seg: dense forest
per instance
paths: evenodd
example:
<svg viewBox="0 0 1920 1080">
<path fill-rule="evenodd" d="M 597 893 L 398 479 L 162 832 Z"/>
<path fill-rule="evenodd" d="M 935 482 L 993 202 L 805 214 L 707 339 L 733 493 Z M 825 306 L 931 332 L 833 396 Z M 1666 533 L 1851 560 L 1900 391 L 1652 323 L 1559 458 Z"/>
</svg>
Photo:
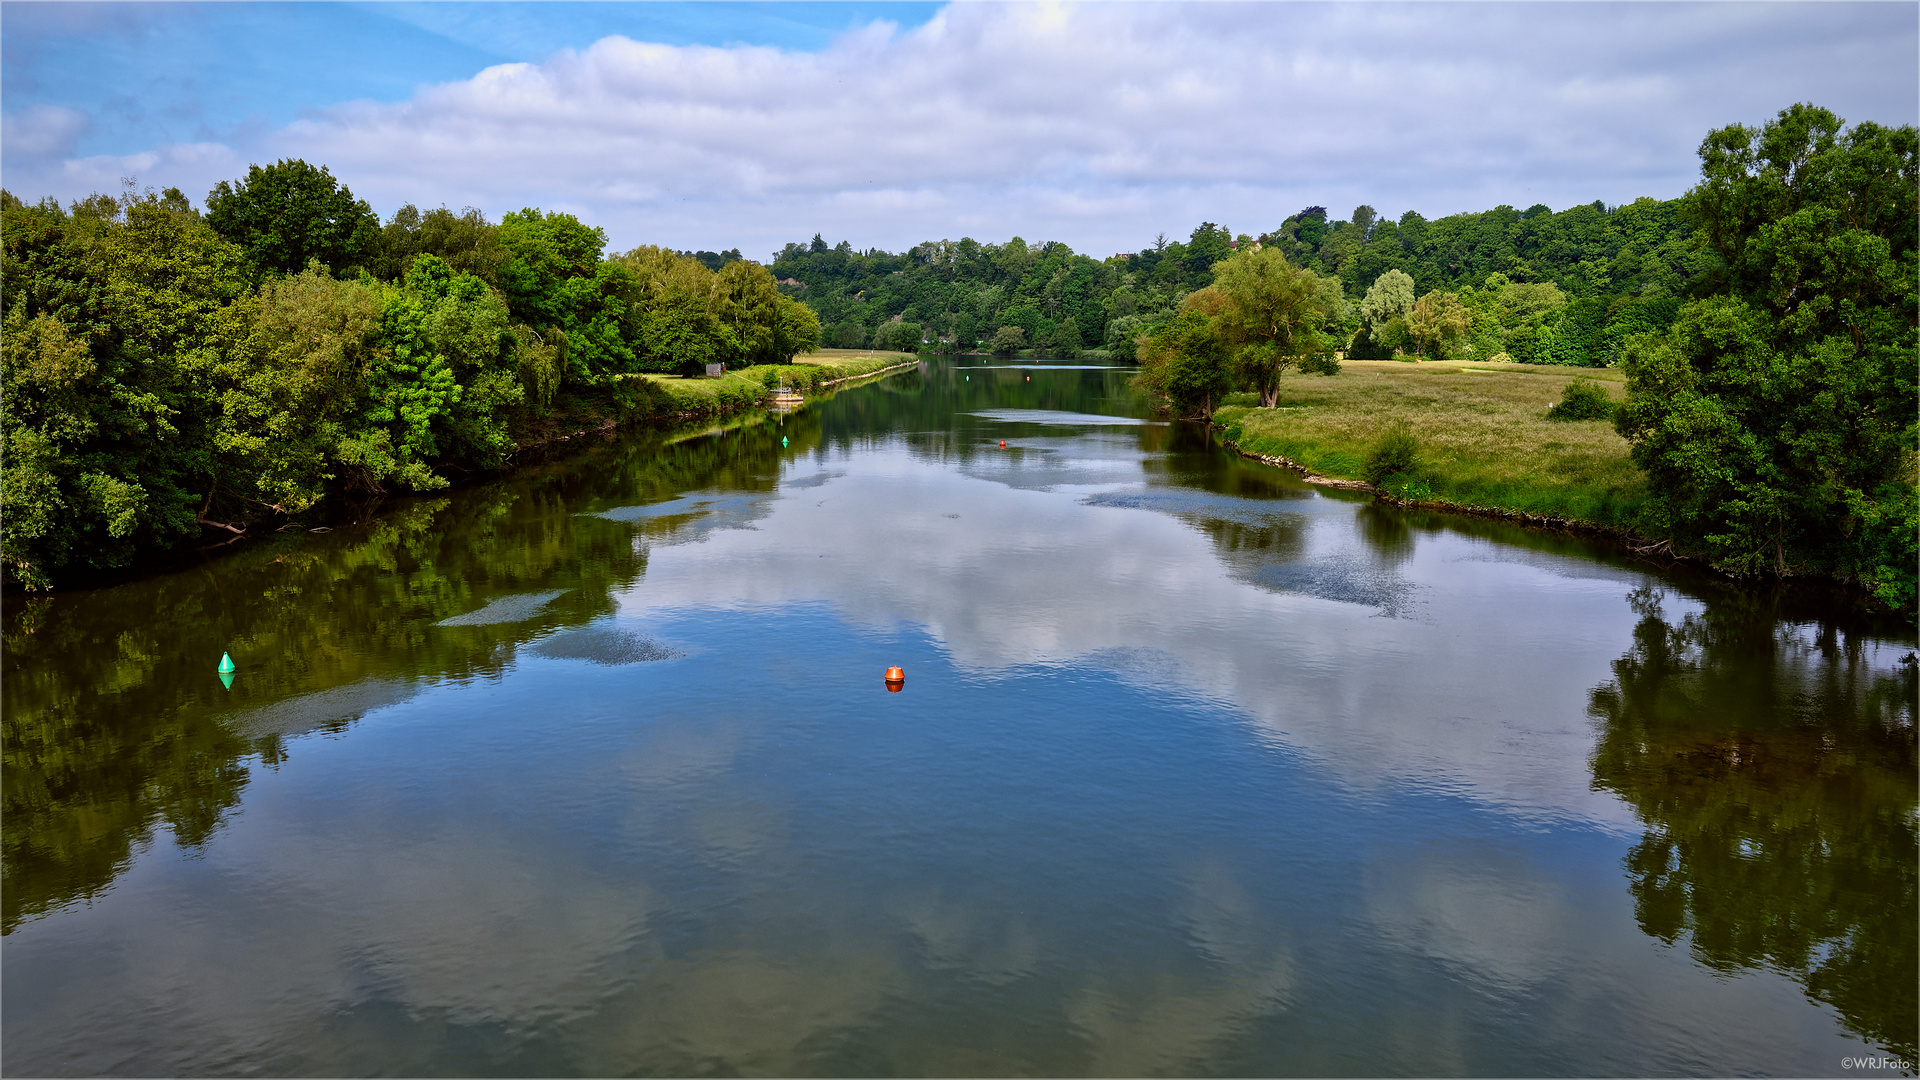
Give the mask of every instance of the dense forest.
<svg viewBox="0 0 1920 1080">
<path fill-rule="evenodd" d="M 1331 220 L 1325 207 L 1309 207 L 1255 237 L 1204 221 L 1184 242 L 1161 236 L 1141 251 L 1094 259 L 1059 242 L 984 244 L 969 238 L 925 242 L 900 255 L 828 244 L 819 236 L 776 253 L 771 267 L 782 288 L 817 311 L 827 344 L 899 348 L 924 341 L 963 351 L 1032 347 L 1067 355 L 1092 347 L 1132 360 L 1138 340 L 1171 318 L 1186 296 L 1212 283 L 1215 264 L 1253 242 L 1280 252 L 1294 265 L 1339 280 L 1354 309 L 1343 313 L 1342 338 L 1358 357 L 1418 352 L 1407 326 L 1415 304 L 1427 296 L 1458 305 L 1467 321 L 1445 341 L 1446 354 L 1483 360 L 1502 353 L 1520 362 L 1601 365 L 1616 362 L 1627 336 L 1669 326 L 1689 285 L 1711 270 L 1716 258 L 1696 243 L 1678 202 L 1644 198 L 1626 206 L 1582 205 L 1556 214 L 1543 205 L 1521 212 L 1508 207 L 1428 221 L 1410 210 L 1395 223 L 1362 205 L 1345 221 Z M 1388 275 L 1390 304 L 1366 318 L 1357 305 Z"/>
<path fill-rule="evenodd" d="M 477 211 L 400 209 L 386 225 L 323 168 L 285 160 L 213 189 L 201 213 L 177 190 L 91 197 L 67 207 L 0 195 L 0 290 L 6 364 L 0 370 L 1 495 L 6 511 L 0 551 L 9 578 L 39 588 L 73 572 L 114 567 L 206 531 L 235 534 L 304 512 L 332 491 L 436 490 L 459 472 L 501 466 L 529 426 L 579 398 L 616 417 L 658 411 L 658 391 L 641 374 L 683 372 L 711 363 L 785 362 L 818 346 L 819 328 L 809 308 L 782 295 L 765 267 L 739 259 L 704 261 L 654 246 L 608 255 L 605 234 L 569 215 L 522 209 L 493 224 Z"/>
</svg>

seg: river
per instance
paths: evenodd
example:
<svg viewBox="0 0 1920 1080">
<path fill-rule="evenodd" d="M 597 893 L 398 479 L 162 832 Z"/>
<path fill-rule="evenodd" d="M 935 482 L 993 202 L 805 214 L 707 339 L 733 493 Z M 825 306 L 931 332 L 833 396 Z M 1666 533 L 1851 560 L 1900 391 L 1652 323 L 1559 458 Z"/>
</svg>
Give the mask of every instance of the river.
<svg viewBox="0 0 1920 1080">
<path fill-rule="evenodd" d="M 1744 588 L 1570 536 L 1389 507 L 1236 458 L 1202 427 L 1156 419 L 1116 367 L 960 358 L 704 430 L 620 432 L 477 487 L 361 507 L 330 532 L 290 534 L 172 572 L 99 590 L 8 598 L 4 619 L 5 812 L 0 1065 L 8 1075 L 1843 1075 L 1916 1050 L 1915 633 L 1833 591 Z"/>
</svg>

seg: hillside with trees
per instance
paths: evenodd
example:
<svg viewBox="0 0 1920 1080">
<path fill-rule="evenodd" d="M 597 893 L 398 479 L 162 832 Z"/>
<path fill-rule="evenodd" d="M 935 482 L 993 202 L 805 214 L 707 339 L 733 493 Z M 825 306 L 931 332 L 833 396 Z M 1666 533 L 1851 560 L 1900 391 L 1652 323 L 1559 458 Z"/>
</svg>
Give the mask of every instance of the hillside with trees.
<svg viewBox="0 0 1920 1080">
<path fill-rule="evenodd" d="M 1146 249 L 1095 259 L 1060 243 L 929 241 L 898 255 L 815 239 L 777 252 L 771 267 L 783 290 L 815 309 L 830 345 L 892 347 L 924 341 L 960 351 L 993 348 L 1002 328 L 1018 327 L 1023 345 L 1066 356 L 1086 348 L 1133 360 L 1137 342 L 1173 317 L 1186 295 L 1211 285 L 1214 265 L 1252 243 L 1279 251 L 1292 265 L 1338 281 L 1352 308 L 1337 329 L 1341 346 L 1359 357 L 1388 358 L 1398 354 L 1486 359 L 1501 354 L 1519 362 L 1598 365 L 1617 363 L 1627 337 L 1670 325 L 1690 284 L 1712 272 L 1718 258 L 1696 242 L 1677 202 L 1644 198 L 1626 206 L 1582 205 L 1556 214 L 1543 205 L 1521 212 L 1508 207 L 1428 221 L 1412 211 L 1391 222 L 1362 205 L 1345 221 L 1331 220 L 1325 207 L 1309 207 L 1255 237 L 1203 221 L 1183 242 L 1160 236 Z"/>
</svg>

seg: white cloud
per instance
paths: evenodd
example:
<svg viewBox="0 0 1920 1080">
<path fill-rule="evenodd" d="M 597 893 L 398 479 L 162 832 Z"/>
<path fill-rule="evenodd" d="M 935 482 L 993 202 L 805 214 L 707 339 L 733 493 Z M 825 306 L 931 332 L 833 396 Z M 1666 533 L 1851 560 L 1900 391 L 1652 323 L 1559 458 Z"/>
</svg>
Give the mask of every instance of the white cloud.
<svg viewBox="0 0 1920 1080">
<path fill-rule="evenodd" d="M 910 33 L 884 23 L 849 32 L 816 54 L 761 47 L 665 46 L 612 37 L 537 64 L 503 64 L 396 104 L 348 103 L 321 110 L 234 152 L 251 161 L 295 155 L 325 164 L 385 212 L 402 203 L 477 205 L 495 214 L 524 205 L 571 210 L 608 229 L 617 248 L 649 242 L 765 251 L 816 232 L 892 249 L 939 236 L 1060 238 L 1085 251 L 1130 250 L 1160 231 L 1182 234 L 1203 218 L 1258 232 L 1309 203 L 1440 215 L 1495 206 L 1677 196 L 1694 178 L 1694 149 L 1711 126 L 1763 120 L 1792 101 L 1815 100 L 1850 118 L 1909 124 L 1915 120 L 1916 12 L 1904 5 L 1018 5 L 956 4 Z M 162 151 L 141 179 L 203 192 L 227 174 Z M 25 173 L 71 197 L 74 171 L 29 167 Z"/>
<path fill-rule="evenodd" d="M 82 111 L 51 105 L 36 105 L 0 116 L 0 142 L 4 142 L 8 153 L 37 158 L 60 158 L 71 154 L 78 140 L 87 130 L 91 119 Z"/>
</svg>

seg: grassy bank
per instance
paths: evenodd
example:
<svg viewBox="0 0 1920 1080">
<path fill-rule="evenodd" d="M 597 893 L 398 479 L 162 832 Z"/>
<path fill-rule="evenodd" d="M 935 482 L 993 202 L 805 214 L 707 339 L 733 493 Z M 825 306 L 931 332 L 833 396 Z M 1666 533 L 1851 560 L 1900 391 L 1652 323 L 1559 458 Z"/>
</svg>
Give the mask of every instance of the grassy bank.
<svg viewBox="0 0 1920 1080">
<path fill-rule="evenodd" d="M 718 416 L 763 403 L 773 387 L 782 385 L 806 390 L 868 375 L 918 359 L 916 354 L 878 351 L 830 349 L 811 354 L 792 365 L 757 365 L 714 378 L 648 374 L 624 376 L 590 394 L 560 394 L 546 413 L 526 421 L 514 429 L 516 449 L 535 447 L 627 423 Z"/>
<path fill-rule="evenodd" d="M 646 375 L 645 379 L 666 391 L 671 398 L 685 406 L 676 412 L 700 412 L 717 402 L 729 407 L 744 394 L 749 394 L 748 402 L 761 400 L 772 387 L 786 386 L 801 390 L 873 373 L 917 359 L 917 354 L 868 350 L 824 349 L 784 365 L 761 365 L 730 372 L 720 378 L 686 378 L 664 375 Z"/>
<path fill-rule="evenodd" d="M 1336 377 L 1290 376 L 1284 380 L 1277 409 L 1259 409 L 1250 395 L 1234 395 L 1214 418 L 1240 448 L 1253 454 L 1284 457 L 1326 477 L 1358 480 L 1369 453 L 1387 429 L 1403 423 L 1419 441 L 1420 453 L 1413 480 L 1389 485 L 1389 494 L 1416 501 L 1505 510 L 1617 528 L 1632 528 L 1644 499 L 1644 479 L 1628 458 L 1628 445 L 1605 420 L 1552 421 L 1546 413 L 1574 377 L 1597 380 L 1616 402 L 1624 397 L 1624 376 L 1609 370 L 1492 363 L 1348 361 Z"/>
</svg>

